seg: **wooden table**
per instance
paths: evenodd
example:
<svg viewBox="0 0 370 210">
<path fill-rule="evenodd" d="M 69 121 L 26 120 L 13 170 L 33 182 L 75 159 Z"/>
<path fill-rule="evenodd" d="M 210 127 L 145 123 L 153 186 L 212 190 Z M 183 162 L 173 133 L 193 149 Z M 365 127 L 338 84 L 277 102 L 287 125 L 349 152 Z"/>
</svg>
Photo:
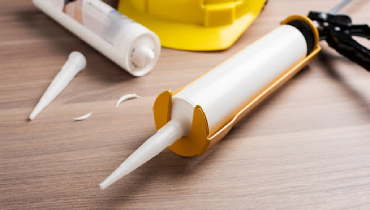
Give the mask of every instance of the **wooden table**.
<svg viewBox="0 0 370 210">
<path fill-rule="evenodd" d="M 141 78 L 133 78 L 96 51 L 36 9 L 30 1 L 11 1 L 1 0 L 0 25 L 0 209 L 265 209 L 370 209 L 370 74 L 329 48 L 323 43 L 323 53 L 291 81 L 249 116 L 244 119 L 213 149 L 201 157 L 187 158 L 179 157 L 167 149 L 145 165 L 104 191 L 100 190 L 98 185 L 155 131 L 152 112 L 152 105 L 157 95 L 167 89 L 176 90 L 191 81 L 278 25 L 281 20 L 292 14 L 307 14 L 309 10 L 327 11 L 340 1 L 305 0 L 300 1 L 288 0 L 270 1 L 261 15 L 230 49 L 219 52 L 190 52 L 163 48 L 159 62 L 151 73 Z M 87 56 L 88 68 L 78 75 L 62 94 L 32 122 L 26 119 L 53 78 L 66 60 L 69 53 L 76 49 Z M 341 12 L 351 14 L 355 23 L 369 23 L 370 1 L 354 1 Z M 129 93 L 138 93 L 142 98 L 126 102 L 116 109 L 115 104 L 119 97 Z M 92 115 L 87 121 L 75 122 L 71 119 L 91 111 Z"/>
</svg>

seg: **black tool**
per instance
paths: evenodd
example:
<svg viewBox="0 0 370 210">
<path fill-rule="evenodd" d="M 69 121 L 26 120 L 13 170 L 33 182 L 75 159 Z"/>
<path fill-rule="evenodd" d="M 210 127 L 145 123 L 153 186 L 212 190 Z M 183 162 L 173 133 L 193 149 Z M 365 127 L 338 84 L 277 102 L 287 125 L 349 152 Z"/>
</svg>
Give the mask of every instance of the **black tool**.
<svg viewBox="0 0 370 210">
<path fill-rule="evenodd" d="M 353 25 L 351 19 L 348 15 L 342 14 L 334 14 L 339 10 L 348 3 L 351 1 L 349 0 L 345 0 L 340 4 L 333 9 L 329 13 L 321 12 L 311 11 L 308 16 L 310 19 L 317 22 L 320 40 L 326 40 L 330 47 L 334 48 L 338 52 L 351 60 L 364 68 L 368 71 L 370 71 L 370 50 L 357 42 L 357 41 L 352 38 L 355 36 L 366 38 L 370 40 L 370 30 L 369 26 L 365 24 L 361 25 Z"/>
</svg>

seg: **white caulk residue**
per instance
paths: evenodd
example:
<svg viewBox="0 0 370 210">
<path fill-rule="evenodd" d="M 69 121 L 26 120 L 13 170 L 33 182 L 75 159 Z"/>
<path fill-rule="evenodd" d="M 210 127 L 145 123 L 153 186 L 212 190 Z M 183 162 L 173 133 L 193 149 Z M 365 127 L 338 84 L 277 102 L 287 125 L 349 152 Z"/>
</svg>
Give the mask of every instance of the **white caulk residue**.
<svg viewBox="0 0 370 210">
<path fill-rule="evenodd" d="M 85 120 L 91 116 L 92 112 L 91 112 L 87 114 L 76 118 L 73 118 L 74 121 L 81 121 Z"/>
<path fill-rule="evenodd" d="M 117 101 L 116 106 L 116 108 L 123 102 L 127 100 L 136 98 L 140 98 L 141 97 L 136 94 L 127 94 L 123 96 Z"/>
</svg>

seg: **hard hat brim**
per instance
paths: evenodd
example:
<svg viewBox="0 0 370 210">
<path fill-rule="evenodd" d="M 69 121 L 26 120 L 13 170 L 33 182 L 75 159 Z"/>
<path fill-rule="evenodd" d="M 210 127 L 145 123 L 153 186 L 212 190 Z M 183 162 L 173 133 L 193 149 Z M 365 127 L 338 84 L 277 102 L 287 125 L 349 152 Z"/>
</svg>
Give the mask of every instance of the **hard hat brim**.
<svg viewBox="0 0 370 210">
<path fill-rule="evenodd" d="M 137 22 L 143 25 L 158 35 L 162 46 L 175 49 L 195 51 L 212 51 L 228 49 L 251 24 L 257 17 L 263 7 L 263 4 L 253 8 L 246 14 L 236 19 L 233 24 L 220 26 L 209 27 L 205 27 L 201 25 L 189 24 L 167 21 L 154 17 L 150 14 L 141 12 L 134 7 L 129 1 L 120 1 L 118 8 L 120 12 Z"/>
</svg>

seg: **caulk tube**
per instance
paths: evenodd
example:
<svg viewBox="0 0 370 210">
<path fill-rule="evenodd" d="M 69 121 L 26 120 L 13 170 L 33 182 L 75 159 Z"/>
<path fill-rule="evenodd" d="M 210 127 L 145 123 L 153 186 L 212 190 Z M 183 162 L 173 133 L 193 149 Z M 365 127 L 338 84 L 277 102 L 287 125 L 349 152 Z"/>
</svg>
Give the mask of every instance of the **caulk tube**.
<svg viewBox="0 0 370 210">
<path fill-rule="evenodd" d="M 143 26 L 133 21 L 120 13 L 105 3 L 99 0 L 77 0 L 73 1 L 57 0 L 33 0 L 34 4 L 45 13 L 87 43 L 99 51 L 118 65 L 130 73 L 135 76 L 142 76 L 150 72 L 158 60 L 161 48 L 158 36 Z"/>
<path fill-rule="evenodd" d="M 171 120 L 157 132 L 154 136 L 149 139 L 137 150 L 110 176 L 105 181 L 100 184 L 101 189 L 104 189 L 125 175 L 129 173 L 153 157 L 168 146 L 177 141 L 179 136 L 185 137 L 189 134 L 192 124 L 194 108 L 198 105 L 202 108 L 208 123 L 209 130 L 211 135 L 218 131 L 221 127 L 228 123 L 245 105 L 294 66 L 305 58 L 308 53 L 308 44 L 304 35 L 296 27 L 289 25 L 282 25 L 238 53 L 193 82 L 183 88 L 172 97 Z M 178 128 L 174 130 L 174 123 Z"/>
<path fill-rule="evenodd" d="M 206 116 L 210 134 L 212 134 L 219 130 L 223 125 L 230 121 L 241 108 L 256 95 L 266 88 L 270 84 L 275 80 L 281 76 L 284 72 L 306 56 L 307 52 L 307 45 L 304 37 L 299 30 L 292 26 L 288 25 L 282 25 L 277 28 L 259 40 L 238 53 L 189 85 L 185 87 L 174 96 L 172 101 L 171 120 L 180 116 L 185 116 L 191 123 L 193 118 L 193 111 L 196 105 L 200 105 Z"/>
</svg>

